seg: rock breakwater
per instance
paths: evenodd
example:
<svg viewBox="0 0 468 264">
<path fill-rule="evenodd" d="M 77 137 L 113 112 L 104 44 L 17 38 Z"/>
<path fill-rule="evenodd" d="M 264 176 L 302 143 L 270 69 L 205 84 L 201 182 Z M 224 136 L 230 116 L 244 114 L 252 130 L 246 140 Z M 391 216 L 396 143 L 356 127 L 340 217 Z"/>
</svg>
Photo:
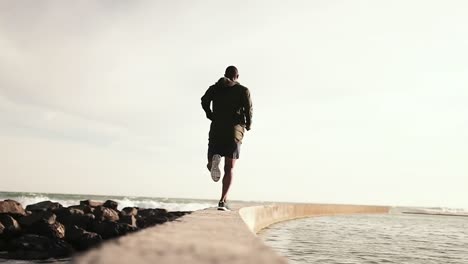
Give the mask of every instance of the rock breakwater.
<svg viewBox="0 0 468 264">
<path fill-rule="evenodd" d="M 45 201 L 28 205 L 24 209 L 21 204 L 13 200 L 0 201 L 0 257 L 14 259 L 40 259 L 68 257 L 77 252 L 87 250 L 97 246 L 106 240 L 116 238 L 149 227 L 171 221 L 191 212 L 187 211 L 180 211 L 170 212 L 164 209 L 156 208 L 149 208 L 127 207 L 119 211 L 117 202 L 109 200 L 103 202 L 99 201 L 85 200 L 76 205 L 65 207 L 58 203 L 50 201 Z"/>
</svg>

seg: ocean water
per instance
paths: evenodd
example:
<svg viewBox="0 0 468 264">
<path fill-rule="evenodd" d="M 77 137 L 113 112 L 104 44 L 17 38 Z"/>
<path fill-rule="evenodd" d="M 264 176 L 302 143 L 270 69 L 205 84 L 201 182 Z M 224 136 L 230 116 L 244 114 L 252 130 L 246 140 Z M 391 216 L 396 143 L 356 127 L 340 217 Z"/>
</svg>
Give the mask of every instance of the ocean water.
<svg viewBox="0 0 468 264">
<path fill-rule="evenodd" d="M 163 208 L 169 211 L 194 211 L 204 209 L 210 207 L 217 206 L 217 200 L 202 200 L 190 199 L 168 198 L 134 197 L 136 196 L 107 196 L 89 195 L 67 194 L 32 193 L 18 192 L 0 192 L 0 201 L 7 199 L 11 199 L 20 202 L 24 208 L 28 205 L 43 201 L 49 200 L 54 202 L 58 202 L 64 206 L 78 205 L 80 201 L 89 199 L 91 200 L 104 201 L 109 199 L 117 202 L 119 211 L 120 210 L 125 207 L 156 208 Z M 63 264 L 71 262 L 70 258 L 62 259 L 53 259 L 38 261 L 32 261 L 10 260 L 0 258 L 0 264 L 20 264 L 43 263 L 59 263 Z"/>
<path fill-rule="evenodd" d="M 415 264 L 468 264 L 468 216 L 446 216 L 402 214 L 389 214 L 387 215 L 359 215 L 314 217 L 284 222 L 273 225 L 263 230 L 258 234 L 265 242 L 281 255 L 285 256 L 291 264 L 317 263 L 328 264 L 371 264 L 382 263 Z"/>
<path fill-rule="evenodd" d="M 20 192 L 0 192 L 0 200 L 11 199 L 15 200 L 21 203 L 24 208 L 28 205 L 43 201 L 49 200 L 54 202 L 58 202 L 64 206 L 78 205 L 80 201 L 89 199 L 98 201 L 113 200 L 119 204 L 118 209 L 120 210 L 125 207 L 156 208 L 163 208 L 169 211 L 194 211 L 210 207 L 217 205 L 217 201 L 213 200 L 179 199 L 181 198 L 156 198 L 148 197 L 126 196 L 109 196 L 93 195 L 71 194 L 32 193 Z"/>
</svg>

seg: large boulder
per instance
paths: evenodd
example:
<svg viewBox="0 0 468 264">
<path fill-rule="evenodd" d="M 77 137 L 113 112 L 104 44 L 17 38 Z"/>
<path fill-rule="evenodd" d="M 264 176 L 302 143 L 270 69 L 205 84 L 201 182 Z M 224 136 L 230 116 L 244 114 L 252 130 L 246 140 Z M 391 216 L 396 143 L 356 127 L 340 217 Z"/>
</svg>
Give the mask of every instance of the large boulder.
<svg viewBox="0 0 468 264">
<path fill-rule="evenodd" d="M 73 252 L 73 248 L 67 243 L 63 240 L 59 239 L 52 239 L 48 238 L 48 237 L 30 234 L 28 234 L 20 237 L 11 241 L 8 246 L 9 251 L 8 255 L 10 258 L 19 259 L 29 260 L 38 259 L 57 258 L 66 257 L 70 256 Z"/>
<path fill-rule="evenodd" d="M 169 221 L 172 221 L 187 214 L 188 214 L 192 213 L 188 211 L 172 211 L 174 212 L 169 212 L 166 214 L 166 218 L 167 217 Z"/>
<path fill-rule="evenodd" d="M 134 226 L 132 226 L 128 224 L 122 223 L 118 223 L 119 230 L 123 236 L 124 235 L 132 232 L 138 231 L 138 228 Z"/>
<path fill-rule="evenodd" d="M 67 227 L 71 226 L 76 225 L 85 229 L 87 229 L 90 223 L 95 219 L 94 215 L 89 213 L 85 214 L 82 210 L 75 208 L 62 208 L 53 212 L 57 215 L 57 221 L 58 221 L 63 224 Z"/>
<path fill-rule="evenodd" d="M 161 209 L 155 208 L 157 209 L 139 209 L 137 214 L 143 217 L 156 216 L 164 216 L 167 214 L 167 210 L 165 209 Z"/>
<path fill-rule="evenodd" d="M 86 214 L 82 215 L 73 215 L 65 217 L 61 220 L 63 221 L 62 223 L 67 227 L 75 225 L 85 229 L 88 229 L 90 224 L 95 220 L 95 216 L 92 214 Z"/>
<path fill-rule="evenodd" d="M 90 231 L 92 231 L 98 234 L 104 239 L 114 238 L 137 230 L 137 228 L 123 223 L 119 223 L 108 221 L 94 221 L 91 225 Z"/>
<path fill-rule="evenodd" d="M 4 237 L 9 238 L 14 237 L 20 234 L 21 232 L 21 228 L 19 224 L 12 216 L 4 214 L 0 214 L 0 222 L 4 228 L 1 236 Z"/>
<path fill-rule="evenodd" d="M 80 201 L 80 205 L 84 205 L 92 207 L 96 207 L 104 205 L 103 204 L 103 202 L 91 200 L 83 200 L 85 201 Z"/>
<path fill-rule="evenodd" d="M 168 212 L 167 210 L 163 209 L 140 209 L 138 210 L 137 221 L 137 226 L 140 228 L 144 228 L 174 220 L 190 212 L 185 212 L 181 211 L 175 212 Z"/>
<path fill-rule="evenodd" d="M 139 215 L 137 217 L 137 227 L 140 228 L 145 228 L 159 224 L 162 224 L 168 221 L 169 219 L 164 215 L 156 215 L 144 217 L 143 217 Z"/>
<path fill-rule="evenodd" d="M 118 204 L 117 202 L 110 200 L 108 200 L 104 202 L 103 206 L 114 210 L 117 210 Z"/>
<path fill-rule="evenodd" d="M 138 208 L 134 207 L 126 207 L 122 209 L 120 213 L 120 216 L 131 215 L 136 216 L 138 213 Z"/>
<path fill-rule="evenodd" d="M 73 206 L 69 206 L 68 208 L 73 209 L 77 209 L 83 211 L 85 214 L 89 213 L 93 213 L 95 208 L 93 207 L 91 207 L 87 205 L 71 205 Z"/>
<path fill-rule="evenodd" d="M 49 211 L 61 208 L 63 207 L 60 203 L 56 202 L 48 201 L 45 201 L 34 204 L 33 204 L 26 206 L 26 210 L 33 212 L 36 211 Z"/>
<path fill-rule="evenodd" d="M 62 217 L 73 215 L 83 215 L 85 214 L 83 210 L 75 208 L 61 208 L 59 209 L 53 210 L 53 213 L 56 214 L 58 220 L 59 222 Z"/>
<path fill-rule="evenodd" d="M 35 234 L 43 236 L 54 239 L 63 239 L 65 236 L 65 229 L 64 225 L 59 222 L 55 222 L 52 224 L 47 223 L 49 222 L 42 220 L 44 221 L 38 221 L 33 224 L 27 229 L 28 233 L 33 234 Z"/>
<path fill-rule="evenodd" d="M 84 215 L 78 219 L 77 218 L 76 225 L 86 229 L 95 219 L 96 218 L 94 214 L 89 213 Z"/>
<path fill-rule="evenodd" d="M 35 223 L 39 221 L 44 221 L 50 224 L 51 224 L 55 223 L 56 219 L 56 215 L 50 211 L 34 211 L 32 214 L 20 217 L 17 222 L 23 227 L 29 227 Z"/>
<path fill-rule="evenodd" d="M 7 245 L 7 240 L 1 238 L 1 234 L 0 236 L 0 252 L 6 251 L 8 250 Z"/>
<path fill-rule="evenodd" d="M 133 215 L 124 215 L 126 216 L 121 216 L 119 220 L 119 223 L 124 223 L 134 227 L 137 227 L 137 221 L 135 216 Z"/>
<path fill-rule="evenodd" d="M 95 215 L 97 220 L 104 221 L 117 221 L 119 220 L 119 216 L 118 212 L 110 208 L 109 208 L 102 206 L 97 206 L 94 212 L 94 216 Z"/>
<path fill-rule="evenodd" d="M 97 245 L 102 241 L 102 237 L 99 235 L 95 233 L 91 232 L 89 232 L 77 226 L 73 226 L 68 228 L 67 227 L 66 236 L 66 241 L 73 245 L 74 248 L 78 250 L 86 250 L 93 247 Z"/>
<path fill-rule="evenodd" d="M 3 200 L 5 201 L 0 201 L 0 214 L 6 214 L 18 216 L 22 216 L 26 215 L 26 213 L 24 209 L 20 203 L 16 201 L 12 200 Z"/>
<path fill-rule="evenodd" d="M 138 210 L 137 221 L 137 226 L 140 228 L 144 228 L 164 223 L 168 221 L 169 221 L 167 209 L 161 209 L 155 208 L 157 209 L 142 209 Z"/>
</svg>

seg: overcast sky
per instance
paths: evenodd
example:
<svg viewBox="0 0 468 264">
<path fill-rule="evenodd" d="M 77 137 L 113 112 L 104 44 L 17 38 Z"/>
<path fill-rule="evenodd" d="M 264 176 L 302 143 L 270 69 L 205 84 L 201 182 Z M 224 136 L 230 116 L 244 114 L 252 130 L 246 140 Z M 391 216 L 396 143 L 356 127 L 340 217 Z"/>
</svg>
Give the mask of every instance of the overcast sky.
<svg viewBox="0 0 468 264">
<path fill-rule="evenodd" d="M 0 157 L 1 191 L 18 191 L 217 199 L 220 194 L 220 183 L 213 183 L 205 167 L 209 123 L 200 107 L 200 98 L 208 87 L 221 77 L 227 65 L 236 65 L 240 71 L 240 82 L 251 90 L 254 107 L 253 129 L 246 134 L 231 193 L 230 199 L 311 202 L 468 207 L 468 3 L 464 1 L 357 1 L 285 1 L 259 0 L 223 1 L 218 0 L 182 1 L 32 1 L 1 0 L 0 5 Z"/>
</svg>

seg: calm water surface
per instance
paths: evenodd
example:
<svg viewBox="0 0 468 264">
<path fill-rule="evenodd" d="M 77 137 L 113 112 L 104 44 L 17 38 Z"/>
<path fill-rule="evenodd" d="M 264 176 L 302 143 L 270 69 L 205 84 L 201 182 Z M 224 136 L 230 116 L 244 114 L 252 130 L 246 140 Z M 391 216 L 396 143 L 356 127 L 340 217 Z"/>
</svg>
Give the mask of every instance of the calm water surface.
<svg viewBox="0 0 468 264">
<path fill-rule="evenodd" d="M 259 235 L 265 242 L 279 253 L 289 259 L 292 264 L 314 263 L 339 264 L 395 263 L 428 264 L 468 264 L 468 217 L 429 216 L 425 215 L 396 215 L 365 215 L 317 217 L 285 222 L 274 225 L 262 231 Z"/>
</svg>

